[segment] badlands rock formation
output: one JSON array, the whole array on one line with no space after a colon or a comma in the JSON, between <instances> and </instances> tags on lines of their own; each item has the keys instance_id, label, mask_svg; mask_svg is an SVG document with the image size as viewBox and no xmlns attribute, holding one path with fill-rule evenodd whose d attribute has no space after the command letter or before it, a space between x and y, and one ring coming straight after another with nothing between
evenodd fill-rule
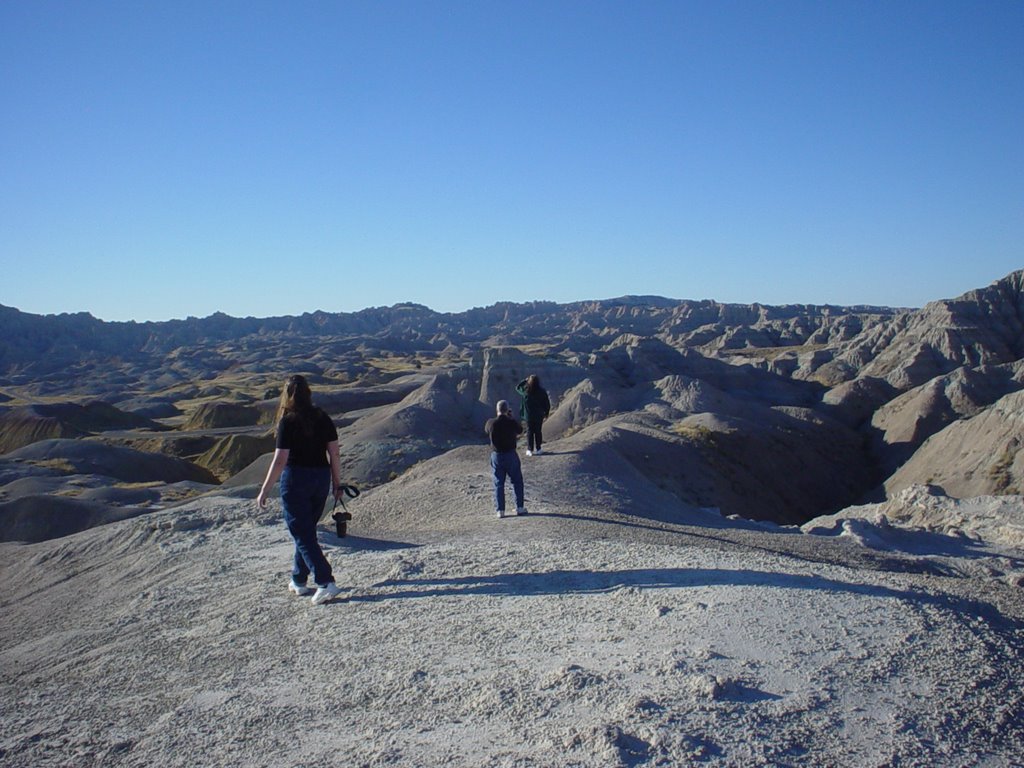
<instances>
[{"instance_id":1,"label":"badlands rock formation","mask_svg":"<svg viewBox=\"0 0 1024 768\"><path fill-rule=\"evenodd\" d=\"M515 384L529 373L539 373L556 406L546 428L549 441L581 435L608 445L649 483L689 505L779 523L798 523L917 484L934 484L954 496L1021 491L1021 391L1024 381L1024 270L955 299L936 301L916 311L872 307L746 306L645 297L568 304L502 304L450 315L409 304L345 314L317 312L292 318L238 319L222 315L161 323L105 323L83 314L39 317L0 307L1 449L8 453L44 438L86 439L89 446L116 445L205 466L211 486L254 463L251 475L267 464L266 447L282 379L296 370L310 376L319 400L339 424L348 480L366 486L388 482L419 462L482 439L479 427L499 398L516 402Z\"/></svg>"},{"instance_id":2,"label":"badlands rock formation","mask_svg":"<svg viewBox=\"0 0 1024 768\"><path fill-rule=\"evenodd\" d=\"M518 766L1019 765L1024 754L1024 496L1024 358L1024 271L991 286L918 309L738 306L644 296L573 304L507 304L444 315L416 305L270 319L213 317L162 323L104 323L86 315L39 317L0 307L0 726L0 765L191 765ZM346 480L362 486L347 539L319 531L345 593L316 609L286 590L291 550L276 498L264 512L251 503L271 457L273 419L282 381L303 372L339 428ZM495 520L482 422L527 373L538 373L553 397L545 455L527 460L527 517Z\"/></svg>"},{"instance_id":3,"label":"badlands rock formation","mask_svg":"<svg viewBox=\"0 0 1024 768\"><path fill-rule=\"evenodd\" d=\"M109 404L101 402L88 402L83 405L72 403L47 404L39 403L23 407L7 409L0 413L0 453L5 453L44 439L82 437L92 433L123 429L163 430L163 426L142 416L122 411Z\"/></svg>"}]
</instances>

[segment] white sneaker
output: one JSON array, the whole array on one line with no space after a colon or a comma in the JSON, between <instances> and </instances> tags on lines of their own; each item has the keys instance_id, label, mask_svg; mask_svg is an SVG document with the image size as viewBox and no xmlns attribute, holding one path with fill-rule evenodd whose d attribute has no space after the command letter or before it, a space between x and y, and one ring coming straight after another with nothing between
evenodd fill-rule
<instances>
[{"instance_id":1,"label":"white sneaker","mask_svg":"<svg viewBox=\"0 0 1024 768\"><path fill-rule=\"evenodd\" d=\"M312 604L317 605L333 599L339 595L342 591L333 581L326 585L318 587L315 593L311 599Z\"/></svg>"},{"instance_id":2,"label":"white sneaker","mask_svg":"<svg viewBox=\"0 0 1024 768\"><path fill-rule=\"evenodd\" d=\"M288 589L295 594L299 596L307 596L313 594L314 590L306 585L296 583L293 578L289 583Z\"/></svg>"},{"instance_id":3,"label":"white sneaker","mask_svg":"<svg viewBox=\"0 0 1024 768\"><path fill-rule=\"evenodd\" d=\"M528 515L528 510L523 506L517 508L517 516L523 516Z\"/></svg>"},{"instance_id":4,"label":"white sneaker","mask_svg":"<svg viewBox=\"0 0 1024 768\"><path fill-rule=\"evenodd\" d=\"M497 510L496 513L496 517L499 519L503 519L505 516L505 512L502 510Z\"/></svg>"},{"instance_id":5,"label":"white sneaker","mask_svg":"<svg viewBox=\"0 0 1024 768\"><path fill-rule=\"evenodd\" d=\"M533 451L533 455L535 456L543 454L542 453L542 449L538 448Z\"/></svg>"},{"instance_id":6,"label":"white sneaker","mask_svg":"<svg viewBox=\"0 0 1024 768\"><path fill-rule=\"evenodd\" d=\"M528 456L528 457L533 455L533 452L529 449L527 449L526 452L526 456Z\"/></svg>"}]
</instances>

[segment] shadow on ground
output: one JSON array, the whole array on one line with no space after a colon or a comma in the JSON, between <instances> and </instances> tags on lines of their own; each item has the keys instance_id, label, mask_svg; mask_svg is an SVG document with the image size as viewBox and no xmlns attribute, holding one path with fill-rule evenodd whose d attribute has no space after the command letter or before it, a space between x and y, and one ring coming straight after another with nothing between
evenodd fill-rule
<instances>
[{"instance_id":1,"label":"shadow on ground","mask_svg":"<svg viewBox=\"0 0 1024 768\"><path fill-rule=\"evenodd\" d=\"M842 581L821 576L749 570L667 568L663 569L635 569L604 571L580 570L557 570L535 573L516 573L440 578L388 579L372 585L371 589L396 590L377 593L356 593L348 599L353 602L377 602L400 599L457 596L528 596L605 593L624 588L657 589L720 586L743 586L823 591L897 600L915 604L928 604L972 618L983 618L990 624L1007 628L1022 628L1024 624L1005 617L992 605L949 595Z\"/></svg>"}]
</instances>

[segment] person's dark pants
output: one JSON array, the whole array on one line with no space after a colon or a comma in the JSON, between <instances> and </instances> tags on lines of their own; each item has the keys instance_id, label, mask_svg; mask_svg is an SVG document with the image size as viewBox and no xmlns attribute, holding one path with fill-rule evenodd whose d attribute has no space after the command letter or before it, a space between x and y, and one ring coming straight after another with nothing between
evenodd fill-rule
<instances>
[{"instance_id":1,"label":"person's dark pants","mask_svg":"<svg viewBox=\"0 0 1024 768\"><path fill-rule=\"evenodd\" d=\"M493 476L496 510L504 513L505 507L505 481L507 476L511 479L517 508L522 508L524 504L524 486L520 460L517 451L500 452L491 452L491 465L493 472Z\"/></svg>"},{"instance_id":2,"label":"person's dark pants","mask_svg":"<svg viewBox=\"0 0 1024 768\"><path fill-rule=\"evenodd\" d=\"M540 450L542 442L542 430L543 420L528 421L527 426L527 446L530 451Z\"/></svg>"},{"instance_id":3,"label":"person's dark pants","mask_svg":"<svg viewBox=\"0 0 1024 768\"><path fill-rule=\"evenodd\" d=\"M305 584L312 571L316 585L323 586L334 581L332 570L317 540L317 525L330 491L331 473L329 467L286 466L281 477L281 493L285 522L295 544L292 574L294 581L299 584Z\"/></svg>"}]
</instances>

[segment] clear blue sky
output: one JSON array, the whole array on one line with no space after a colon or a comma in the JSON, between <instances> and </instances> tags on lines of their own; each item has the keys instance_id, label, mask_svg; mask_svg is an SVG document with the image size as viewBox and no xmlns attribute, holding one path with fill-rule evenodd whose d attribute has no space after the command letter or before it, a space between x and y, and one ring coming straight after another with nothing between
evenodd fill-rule
<instances>
[{"instance_id":1,"label":"clear blue sky","mask_svg":"<svg viewBox=\"0 0 1024 768\"><path fill-rule=\"evenodd\" d=\"M3 0L0 11L0 303L36 313L87 311L106 320L158 320L214 313L260 317L416 302L447 312L501 301L571 301L639 293L730 302L919 305L988 284L1024 264L1024 1L873 0L608 2L391 1L195 2Z\"/></svg>"}]
</instances>

